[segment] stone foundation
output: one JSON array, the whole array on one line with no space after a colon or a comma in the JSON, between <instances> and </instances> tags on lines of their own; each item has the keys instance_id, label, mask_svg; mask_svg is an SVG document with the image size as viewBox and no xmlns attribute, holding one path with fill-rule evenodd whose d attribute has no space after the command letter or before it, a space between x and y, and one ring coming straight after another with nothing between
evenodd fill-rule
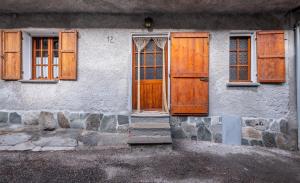
<instances>
[{"instance_id":1,"label":"stone foundation","mask_svg":"<svg viewBox=\"0 0 300 183\"><path fill-rule=\"evenodd\" d=\"M222 124L221 117L217 116L207 117L180 117L172 116L174 117L170 117L170 122L171 128L172 138L188 138L192 140L209 141L211 142L222 143Z\"/></svg>"},{"instance_id":2,"label":"stone foundation","mask_svg":"<svg viewBox=\"0 0 300 183\"><path fill-rule=\"evenodd\" d=\"M85 112L55 111L57 112L49 111L0 111L0 126L15 125L39 125L41 129L46 130L53 130L61 128L65 128L82 129L92 131L97 131L111 133L126 133L128 129L129 125L129 117L126 115L116 115L97 113L95 112L91 113Z\"/></svg>"},{"instance_id":3,"label":"stone foundation","mask_svg":"<svg viewBox=\"0 0 300 183\"><path fill-rule=\"evenodd\" d=\"M254 118L244 117L241 119L242 127L242 145L255 145L267 147L276 147L282 149L293 150L297 150L297 130L288 130L288 121L285 119L260 118Z\"/></svg>"}]
</instances>

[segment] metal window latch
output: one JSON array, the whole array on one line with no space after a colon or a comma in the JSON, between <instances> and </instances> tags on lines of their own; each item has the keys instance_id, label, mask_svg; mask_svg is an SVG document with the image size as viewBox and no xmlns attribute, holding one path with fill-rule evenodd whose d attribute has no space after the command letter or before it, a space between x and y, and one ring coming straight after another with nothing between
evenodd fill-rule
<instances>
[{"instance_id":1,"label":"metal window latch","mask_svg":"<svg viewBox=\"0 0 300 183\"><path fill-rule=\"evenodd\" d=\"M208 82L209 81L208 77L200 77L200 79L199 77L200 81Z\"/></svg>"}]
</instances>

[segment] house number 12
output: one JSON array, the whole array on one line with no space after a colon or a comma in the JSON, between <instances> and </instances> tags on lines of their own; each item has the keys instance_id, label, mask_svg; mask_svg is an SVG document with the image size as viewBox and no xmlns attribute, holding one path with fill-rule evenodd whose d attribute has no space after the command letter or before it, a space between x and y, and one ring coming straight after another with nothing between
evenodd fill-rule
<instances>
[{"instance_id":1,"label":"house number 12","mask_svg":"<svg viewBox=\"0 0 300 183\"><path fill-rule=\"evenodd\" d=\"M108 43L113 44L114 43L113 40L114 39L113 36L107 36Z\"/></svg>"}]
</instances>

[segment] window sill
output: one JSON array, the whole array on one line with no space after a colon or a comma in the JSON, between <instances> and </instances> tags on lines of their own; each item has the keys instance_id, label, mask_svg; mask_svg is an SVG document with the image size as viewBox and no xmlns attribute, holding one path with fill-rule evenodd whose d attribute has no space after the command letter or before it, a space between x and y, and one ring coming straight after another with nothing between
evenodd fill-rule
<instances>
[{"instance_id":1,"label":"window sill","mask_svg":"<svg viewBox=\"0 0 300 183\"><path fill-rule=\"evenodd\" d=\"M261 85L259 83L245 82L230 82L225 85L228 87L257 87Z\"/></svg>"},{"instance_id":2,"label":"window sill","mask_svg":"<svg viewBox=\"0 0 300 183\"><path fill-rule=\"evenodd\" d=\"M42 83L51 84L55 84L59 82L59 80L19 80L19 82L24 83Z\"/></svg>"}]
</instances>

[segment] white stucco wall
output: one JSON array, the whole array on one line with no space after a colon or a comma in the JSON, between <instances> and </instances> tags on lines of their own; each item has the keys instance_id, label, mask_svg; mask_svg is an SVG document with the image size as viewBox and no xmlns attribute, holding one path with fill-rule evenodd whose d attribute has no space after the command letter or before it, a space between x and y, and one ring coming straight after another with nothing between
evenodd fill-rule
<instances>
[{"instance_id":1,"label":"white stucco wall","mask_svg":"<svg viewBox=\"0 0 300 183\"><path fill-rule=\"evenodd\" d=\"M0 80L0 110L39 110L43 109L50 110L93 111L98 111L106 113L129 113L131 109L130 101L131 91L131 33L141 33L143 30L135 29L78 29L79 33L78 58L78 81L61 81L56 84L36 84L23 83L16 81L4 81ZM294 83L293 79L294 59L294 51L293 47L294 41L293 31L286 31L286 56L287 82L281 85L263 84L258 87L226 87L229 77L229 37L230 31L221 30L223 31L209 31L211 34L210 44L209 83L210 90L209 94L210 100L209 105L210 115L227 115L250 116L274 118L291 118L291 121L295 120L294 96ZM167 32L176 30L160 30L156 32ZM108 42L108 36L112 36L112 42Z\"/></svg>"}]
</instances>

